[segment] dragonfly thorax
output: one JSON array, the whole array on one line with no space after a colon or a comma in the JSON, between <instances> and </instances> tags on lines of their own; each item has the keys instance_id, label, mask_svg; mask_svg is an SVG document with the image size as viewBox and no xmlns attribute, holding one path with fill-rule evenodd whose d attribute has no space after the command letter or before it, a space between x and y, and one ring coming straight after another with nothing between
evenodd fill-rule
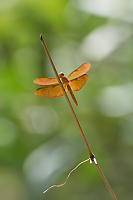
<instances>
[{"instance_id":1,"label":"dragonfly thorax","mask_svg":"<svg viewBox=\"0 0 133 200\"><path fill-rule=\"evenodd\" d=\"M64 85L64 83L67 83L68 85L69 82L67 78L65 77L63 72L62 72L58 74L60 79Z\"/></svg>"}]
</instances>

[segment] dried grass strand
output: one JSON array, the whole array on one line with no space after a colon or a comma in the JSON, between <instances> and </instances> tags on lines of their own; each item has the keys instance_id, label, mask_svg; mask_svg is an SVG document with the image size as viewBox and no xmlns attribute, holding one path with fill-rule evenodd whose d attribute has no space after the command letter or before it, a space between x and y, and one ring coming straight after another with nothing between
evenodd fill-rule
<instances>
[{"instance_id":1,"label":"dried grass strand","mask_svg":"<svg viewBox=\"0 0 133 200\"><path fill-rule=\"evenodd\" d=\"M94 161L96 160L94 154L93 154L89 145L87 141L84 133L82 129L79 121L77 117L70 101L65 90L61 81L58 74L55 66L50 55L47 47L46 44L43 39L42 35L40 35L40 39L41 41L45 51L48 57L48 59L52 67L58 81L58 82L60 85L62 89L64 95L71 111L77 125L84 142L88 151L90 158L91 161L94 162L95 165L98 171L106 186L113 200L117 200L116 196L113 191L107 179L100 168L99 164L96 162Z\"/></svg>"},{"instance_id":2,"label":"dried grass strand","mask_svg":"<svg viewBox=\"0 0 133 200\"><path fill-rule=\"evenodd\" d=\"M78 168L83 164L86 162L88 162L90 159L91 158L87 159L81 162L77 165L75 166L77 167L75 167L70 171L65 180L64 183L60 184L56 185L58 184L55 184L47 188L43 193L45 193L49 191L50 189L54 188L58 188L63 186L68 182L68 178L69 179L71 174Z\"/></svg>"}]
</instances>

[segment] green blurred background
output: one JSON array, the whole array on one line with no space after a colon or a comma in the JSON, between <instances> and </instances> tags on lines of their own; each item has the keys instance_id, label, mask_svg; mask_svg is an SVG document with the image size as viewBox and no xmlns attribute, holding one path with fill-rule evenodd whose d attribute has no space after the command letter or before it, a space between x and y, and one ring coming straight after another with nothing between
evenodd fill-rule
<instances>
[{"instance_id":1,"label":"green blurred background","mask_svg":"<svg viewBox=\"0 0 133 200\"><path fill-rule=\"evenodd\" d=\"M33 83L33 79L39 77L53 77L54 75L39 39L40 32L42 33L47 44L51 55L59 73L61 70L67 75L81 64L85 62L90 62L92 67L89 73L89 78L88 82L81 91L75 93L79 106L73 105L78 116L88 141L102 169L110 182L112 187L119 199L124 200L129 200L133 198L133 161L132 157L133 151L133 61L133 1L127 0L53 0L0 0L0 95L0 198L4 200L67 199L78 200L82 199L86 200L91 199L111 199L95 167L87 163L80 167L70 178L69 183L62 188L52 190L45 194L41 193L51 184L63 182L67 174L78 162L88 158L87 151L75 123L64 97L56 98L46 98L35 96L33 91L38 87Z\"/></svg>"}]
</instances>

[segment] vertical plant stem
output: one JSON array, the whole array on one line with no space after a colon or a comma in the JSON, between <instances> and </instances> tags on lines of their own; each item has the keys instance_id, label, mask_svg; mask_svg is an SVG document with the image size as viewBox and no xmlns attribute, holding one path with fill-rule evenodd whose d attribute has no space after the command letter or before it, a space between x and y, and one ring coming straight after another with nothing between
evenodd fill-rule
<instances>
[{"instance_id":1,"label":"vertical plant stem","mask_svg":"<svg viewBox=\"0 0 133 200\"><path fill-rule=\"evenodd\" d=\"M110 193L110 194L114 200L118 200L117 199L115 195L112 190L110 185L100 168L97 162L96 161L94 154L93 154L89 145L87 141L84 133L82 129L78 119L75 113L71 103L64 88L62 83L58 75L56 68L48 51L46 44L43 39L42 35L41 34L40 39L41 41L45 51L48 57L50 63L52 67L58 81L62 89L64 95L71 111L77 125L84 142L88 151L91 161L94 162L95 165L105 184L107 188Z\"/></svg>"},{"instance_id":2,"label":"vertical plant stem","mask_svg":"<svg viewBox=\"0 0 133 200\"><path fill-rule=\"evenodd\" d=\"M101 169L100 170L100 165L99 167L98 163L95 163L95 165L104 182L107 188L110 193L110 194L114 200L118 200L117 199L109 183L107 179L104 175Z\"/></svg>"}]
</instances>

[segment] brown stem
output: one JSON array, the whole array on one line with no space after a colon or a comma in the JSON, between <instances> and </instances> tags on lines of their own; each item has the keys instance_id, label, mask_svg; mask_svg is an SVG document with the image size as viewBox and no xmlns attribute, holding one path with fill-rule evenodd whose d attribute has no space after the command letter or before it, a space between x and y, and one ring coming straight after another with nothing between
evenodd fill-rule
<instances>
[{"instance_id":1,"label":"brown stem","mask_svg":"<svg viewBox=\"0 0 133 200\"><path fill-rule=\"evenodd\" d=\"M41 41L47 55L50 63L55 73L57 79L63 91L63 93L65 97L70 108L74 118L79 129L83 139L87 148L88 152L90 156L90 157L94 157L91 151L87 141L84 134L79 122L79 121L74 111L71 103L68 97L61 81L58 75L57 71L53 62L49 53L46 45L41 35L40 37Z\"/></svg>"},{"instance_id":2,"label":"brown stem","mask_svg":"<svg viewBox=\"0 0 133 200\"><path fill-rule=\"evenodd\" d=\"M101 169L100 168L100 167L96 162L95 165L104 182L113 199L116 200L117 200L117 199L113 191L112 190L112 189L108 181L104 175Z\"/></svg>"},{"instance_id":3,"label":"brown stem","mask_svg":"<svg viewBox=\"0 0 133 200\"><path fill-rule=\"evenodd\" d=\"M48 51L46 44L43 39L42 35L40 35L40 39L41 41L45 51L48 57L50 63L52 67L58 81L62 89L64 95L69 106L73 116L77 125L84 142L88 151L91 161L93 161L96 167L104 182L113 199L116 200L117 200L117 199L111 188L111 187L108 182L106 178L100 168L97 162L94 161L95 157L91 150L89 145L87 141L85 136L78 119L75 113L71 103L64 88L62 83L58 75L56 68Z\"/></svg>"}]
</instances>

